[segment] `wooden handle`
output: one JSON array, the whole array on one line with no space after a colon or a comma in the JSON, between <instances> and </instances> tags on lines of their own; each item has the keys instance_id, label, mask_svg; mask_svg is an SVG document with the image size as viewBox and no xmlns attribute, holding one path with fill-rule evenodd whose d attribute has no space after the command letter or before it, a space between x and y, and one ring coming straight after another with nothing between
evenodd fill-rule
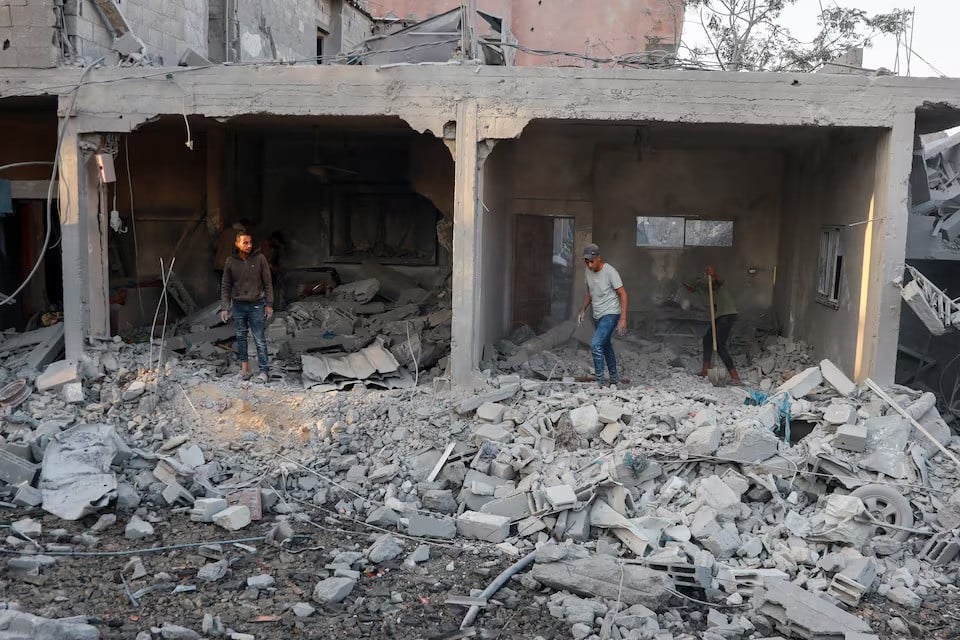
<instances>
[{"instance_id":1,"label":"wooden handle","mask_svg":"<svg viewBox=\"0 0 960 640\"><path fill-rule=\"evenodd\" d=\"M709 302L711 322L713 345L713 350L714 352L718 351L717 336L715 312L714 307L714 303L712 281L712 276L708 275L708 282Z\"/></svg>"}]
</instances>

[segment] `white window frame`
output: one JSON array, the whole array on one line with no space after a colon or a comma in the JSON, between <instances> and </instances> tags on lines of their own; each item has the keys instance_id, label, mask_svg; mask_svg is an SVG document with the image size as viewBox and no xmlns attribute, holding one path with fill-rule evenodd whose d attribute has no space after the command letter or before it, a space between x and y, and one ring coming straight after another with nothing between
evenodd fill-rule
<instances>
[{"instance_id":1,"label":"white window frame","mask_svg":"<svg viewBox=\"0 0 960 640\"><path fill-rule=\"evenodd\" d=\"M816 302L834 309L839 309L839 302L841 293L843 269L843 227L837 226L824 226L820 228L819 239Z\"/></svg>"}]
</instances>

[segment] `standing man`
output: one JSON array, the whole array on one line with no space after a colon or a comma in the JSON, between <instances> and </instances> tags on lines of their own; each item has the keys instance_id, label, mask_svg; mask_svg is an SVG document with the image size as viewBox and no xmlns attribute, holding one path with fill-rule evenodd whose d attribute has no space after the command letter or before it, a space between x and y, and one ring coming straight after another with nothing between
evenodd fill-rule
<instances>
[{"instance_id":1,"label":"standing man","mask_svg":"<svg viewBox=\"0 0 960 640\"><path fill-rule=\"evenodd\" d=\"M271 273L267 259L257 250L253 251L253 238L248 230L238 230L235 237L235 252L226 259L221 285L221 318L225 323L232 314L235 322L237 355L241 365L240 377L247 381L252 375L248 361L247 338L248 328L253 332L260 372L256 378L257 382L267 382L269 378L267 347L265 335L266 320L273 315L273 289Z\"/></svg>"},{"instance_id":2,"label":"standing man","mask_svg":"<svg viewBox=\"0 0 960 640\"><path fill-rule=\"evenodd\" d=\"M620 336L625 334L627 326L627 295L620 276L613 266L604 262L600 255L599 247L595 244L589 244L584 249L585 275L588 291L577 318L578 325L582 323L586 310L592 303L595 331L591 344L591 348L597 384L603 386L604 379L604 361L609 373L611 385L620 384L615 355L612 344L612 335L615 328Z\"/></svg>"},{"instance_id":3,"label":"standing man","mask_svg":"<svg viewBox=\"0 0 960 640\"><path fill-rule=\"evenodd\" d=\"M709 304L709 291L707 279L712 279L714 308L717 337L717 351L729 373L733 384L742 384L741 380L727 346L732 329L738 316L737 308L729 289L724 286L724 282L717 274L712 266L706 266L705 277L701 276L688 283L683 284L690 292L699 292L708 306ZM699 376L706 377L711 366L713 351L713 330L710 326L703 338L703 366Z\"/></svg>"}]
</instances>

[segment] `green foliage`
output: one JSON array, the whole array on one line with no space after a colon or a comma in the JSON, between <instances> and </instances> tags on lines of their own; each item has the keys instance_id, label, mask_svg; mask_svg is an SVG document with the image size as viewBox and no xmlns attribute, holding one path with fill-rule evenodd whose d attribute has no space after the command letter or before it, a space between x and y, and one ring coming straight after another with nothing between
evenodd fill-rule
<instances>
[{"instance_id":1,"label":"green foliage","mask_svg":"<svg viewBox=\"0 0 960 640\"><path fill-rule=\"evenodd\" d=\"M706 62L712 62L725 70L812 71L855 47L869 46L871 38L885 34L893 34L899 37L904 34L912 18L912 10L895 10L889 13L871 15L860 9L843 8L835 5L823 8L818 18L819 32L810 42L802 42L778 23L784 10L799 0L687 0L688 18L703 25L709 45L690 50L695 57Z\"/></svg>"}]
</instances>

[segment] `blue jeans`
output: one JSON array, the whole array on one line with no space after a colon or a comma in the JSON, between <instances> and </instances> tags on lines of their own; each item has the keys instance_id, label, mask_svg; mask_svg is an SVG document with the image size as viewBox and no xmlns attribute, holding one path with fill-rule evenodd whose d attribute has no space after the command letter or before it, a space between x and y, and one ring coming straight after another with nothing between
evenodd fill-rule
<instances>
[{"instance_id":1,"label":"blue jeans","mask_svg":"<svg viewBox=\"0 0 960 640\"><path fill-rule=\"evenodd\" d=\"M248 328L253 333L254 341L256 345L258 364L261 372L268 372L268 357L265 333L266 322L264 301L256 303L233 301L232 312L236 330L236 347L239 361L245 364L248 360L248 349L247 336Z\"/></svg>"},{"instance_id":2,"label":"blue jeans","mask_svg":"<svg viewBox=\"0 0 960 640\"><path fill-rule=\"evenodd\" d=\"M616 359L612 344L612 335L621 317L617 314L609 314L594 320L595 330L591 344L591 350L594 362L596 379L598 383L602 383L604 376L604 361L610 374L610 381L613 385L619 382Z\"/></svg>"}]
</instances>

